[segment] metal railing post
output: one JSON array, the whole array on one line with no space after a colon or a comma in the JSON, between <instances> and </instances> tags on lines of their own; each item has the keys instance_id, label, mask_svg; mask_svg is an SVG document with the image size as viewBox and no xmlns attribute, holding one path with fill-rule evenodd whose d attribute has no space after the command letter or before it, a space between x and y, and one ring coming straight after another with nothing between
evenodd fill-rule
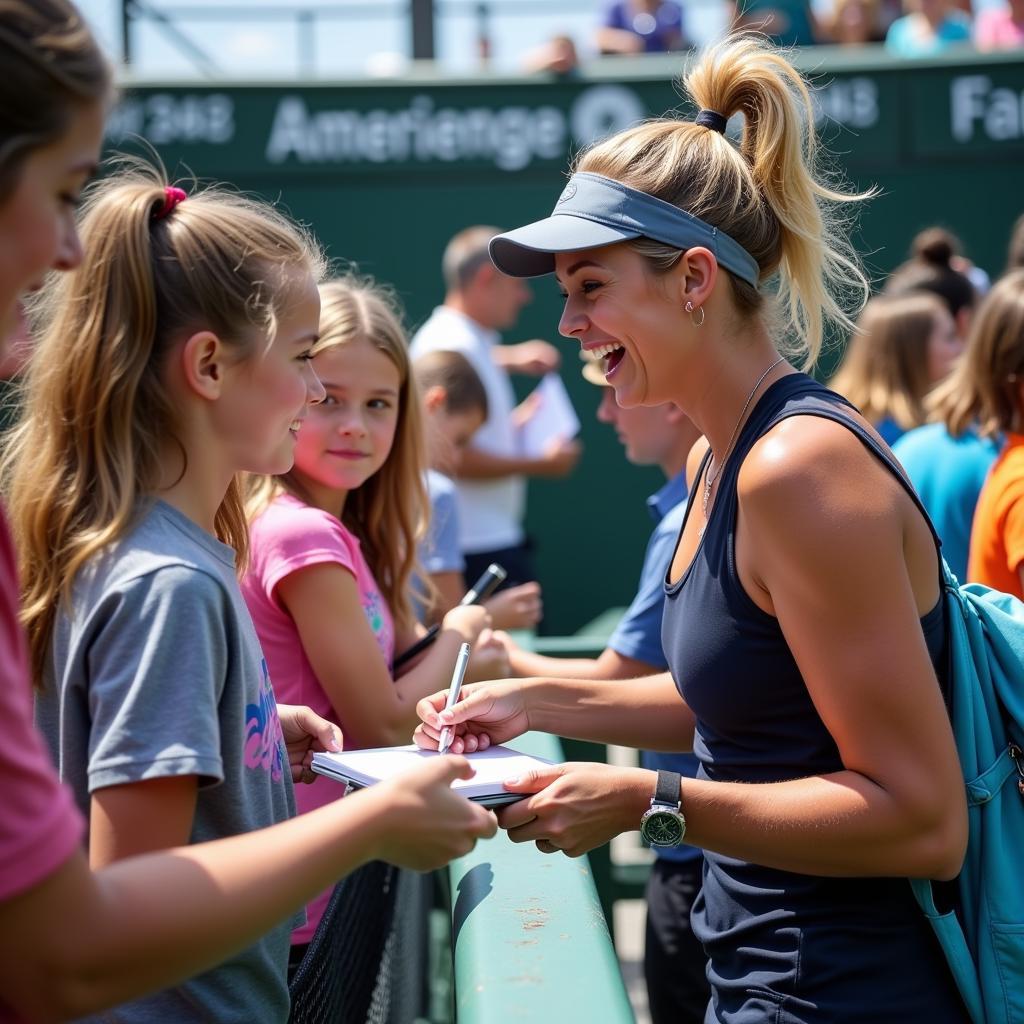
<instances>
[{"instance_id":1,"label":"metal railing post","mask_svg":"<svg viewBox=\"0 0 1024 1024\"><path fill-rule=\"evenodd\" d=\"M433 60L435 56L435 17L434 0L410 0L410 11L412 54L413 60Z\"/></svg>"}]
</instances>

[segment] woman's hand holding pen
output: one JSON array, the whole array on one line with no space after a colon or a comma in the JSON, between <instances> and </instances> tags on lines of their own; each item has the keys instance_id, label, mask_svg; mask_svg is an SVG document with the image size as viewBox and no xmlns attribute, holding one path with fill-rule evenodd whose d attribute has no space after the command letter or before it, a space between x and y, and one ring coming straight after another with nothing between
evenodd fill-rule
<instances>
[{"instance_id":1,"label":"woman's hand holding pen","mask_svg":"<svg viewBox=\"0 0 1024 1024\"><path fill-rule=\"evenodd\" d=\"M656 780L655 773L642 769L590 763L566 763L532 770L516 781L505 780L506 790L533 795L499 810L498 821L513 842L535 842L539 851L546 853L562 852L571 857L578 857L605 843L620 833L637 829L644 811L649 807Z\"/></svg>"},{"instance_id":2,"label":"woman's hand holding pen","mask_svg":"<svg viewBox=\"0 0 1024 1024\"><path fill-rule=\"evenodd\" d=\"M417 713L422 721L413 735L414 742L423 749L437 750L442 726L454 726L455 735L448 752L456 754L469 753L516 738L530 729L523 692L523 682L519 680L506 680L494 682L470 684L463 687L461 700L451 709L445 710L447 691L443 690L420 700L417 705Z\"/></svg>"}]
</instances>

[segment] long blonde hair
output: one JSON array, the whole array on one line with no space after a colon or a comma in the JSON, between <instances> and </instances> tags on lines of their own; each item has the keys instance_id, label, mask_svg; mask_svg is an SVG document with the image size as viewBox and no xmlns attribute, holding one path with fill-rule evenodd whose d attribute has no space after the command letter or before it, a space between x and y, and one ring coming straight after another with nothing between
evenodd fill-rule
<instances>
[{"instance_id":1,"label":"long blonde hair","mask_svg":"<svg viewBox=\"0 0 1024 1024\"><path fill-rule=\"evenodd\" d=\"M417 547L426 530L429 514L429 501L424 482L426 466L420 400L410 364L401 310L392 292L368 278L352 273L321 285L320 337L311 349L313 356L336 346L366 341L389 358L399 372L398 415L393 445L382 467L358 488L348 493L341 518L344 525L359 539L364 554L399 629L409 629L415 617L409 593L415 576L418 588L430 592L429 584L418 570ZM295 469L278 477L253 478L247 508L252 519L283 489L307 502L309 497Z\"/></svg>"},{"instance_id":2,"label":"long blonde hair","mask_svg":"<svg viewBox=\"0 0 1024 1024\"><path fill-rule=\"evenodd\" d=\"M895 297L883 296L871 299L862 312L857 331L851 339L840 366L828 385L855 405L869 422L876 424L890 417L905 431L921 425L926 421L925 398L934 384L929 375L928 342L935 330L937 318L945 315L943 301L932 293L920 292Z\"/></svg>"},{"instance_id":3,"label":"long blonde hair","mask_svg":"<svg viewBox=\"0 0 1024 1024\"><path fill-rule=\"evenodd\" d=\"M973 320L965 351L952 373L929 397L928 405L933 419L944 422L951 435L958 436L975 424L979 434L990 437L1008 431L1021 432L1022 426L1019 399L1020 383L1024 378L1024 268L1007 273L982 300Z\"/></svg>"},{"instance_id":4,"label":"long blonde hair","mask_svg":"<svg viewBox=\"0 0 1024 1024\"><path fill-rule=\"evenodd\" d=\"M765 293L727 272L740 315L768 314L783 349L811 369L819 356L826 320L848 329L853 326L844 307L848 293L855 292L862 306L869 289L848 239L840 209L872 193L850 194L828 186L820 169L812 103L805 81L783 56L758 37L739 34L707 50L684 79L684 87L696 105L728 117L742 113L744 122L738 147L717 131L676 119L656 119L628 129L585 150L573 169L604 175L677 206L733 237L759 264L761 287L775 279L776 310L765 310ZM628 243L649 259L656 272L665 272L681 258L680 251L647 238Z\"/></svg>"},{"instance_id":5,"label":"long blonde hair","mask_svg":"<svg viewBox=\"0 0 1024 1024\"><path fill-rule=\"evenodd\" d=\"M125 534L160 481L160 454L168 438L174 438L177 419L172 396L164 384L164 369L171 347L197 329L210 329L244 356L266 345L288 300L290 274L304 267L319 276L321 263L317 249L301 230L265 204L218 188L199 190L163 217L166 181L159 170L137 163L92 188L79 225L85 255L80 267L57 278L43 310L44 328L24 383L24 415L9 437L2 468L13 533L20 553L24 623L28 632L35 680L41 681L58 604L69 599L76 575L90 558ZM248 537L240 488L233 482L215 515L216 536L234 547L244 563Z\"/></svg>"}]
</instances>

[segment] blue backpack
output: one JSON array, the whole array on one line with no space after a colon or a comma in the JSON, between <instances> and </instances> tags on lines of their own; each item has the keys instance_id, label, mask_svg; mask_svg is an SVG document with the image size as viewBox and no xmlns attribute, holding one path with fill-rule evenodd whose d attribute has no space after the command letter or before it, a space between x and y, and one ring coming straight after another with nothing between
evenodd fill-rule
<instances>
[{"instance_id":1,"label":"blue backpack","mask_svg":"<svg viewBox=\"0 0 1024 1024\"><path fill-rule=\"evenodd\" d=\"M1024 602L979 584L960 585L943 562L950 653L949 694L951 719L967 793L969 834L966 858L957 882L961 914L939 912L930 881L911 879L913 891L936 933L974 1024L1024 1024L1024 753Z\"/></svg>"}]
</instances>

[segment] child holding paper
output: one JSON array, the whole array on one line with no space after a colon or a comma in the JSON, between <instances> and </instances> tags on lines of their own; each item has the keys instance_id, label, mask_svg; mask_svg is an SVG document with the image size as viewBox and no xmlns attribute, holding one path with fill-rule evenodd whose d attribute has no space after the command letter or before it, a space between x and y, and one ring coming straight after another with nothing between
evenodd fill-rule
<instances>
[{"instance_id":1,"label":"child holding paper","mask_svg":"<svg viewBox=\"0 0 1024 1024\"><path fill-rule=\"evenodd\" d=\"M416 701L448 682L461 643L473 644L477 678L507 664L502 645L490 637L488 615L481 606L457 607L445 614L437 640L396 680L391 679L395 654L409 648L426 630L415 620L410 595L417 545L427 516L420 417L402 325L387 291L353 276L322 284L318 338L310 343L311 366L323 382L325 397L296 422L295 466L285 472L253 479L250 497L252 552L241 586L280 698L306 704L343 728L348 749L408 744L417 721ZM298 809L303 813L336 800L343 791L331 780L318 779L297 794ZM326 906L327 893L308 908L307 923L292 936L295 946L307 945Z\"/></svg>"}]
</instances>

